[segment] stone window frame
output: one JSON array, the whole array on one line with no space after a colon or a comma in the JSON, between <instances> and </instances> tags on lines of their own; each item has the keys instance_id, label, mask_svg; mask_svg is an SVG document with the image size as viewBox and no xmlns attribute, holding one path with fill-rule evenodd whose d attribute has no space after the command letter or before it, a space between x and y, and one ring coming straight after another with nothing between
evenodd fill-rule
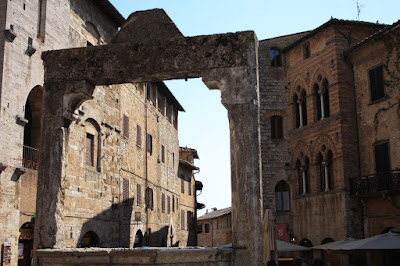
<instances>
[{"instance_id":1,"label":"stone window frame","mask_svg":"<svg viewBox=\"0 0 400 266\"><path fill-rule=\"evenodd\" d=\"M330 107L330 97L329 82L327 78L321 78L323 77L319 74L316 82L314 82L313 88L313 92L315 99L316 110L315 121L317 121L322 120L331 116Z\"/></svg>"},{"instance_id":2,"label":"stone window frame","mask_svg":"<svg viewBox=\"0 0 400 266\"><path fill-rule=\"evenodd\" d=\"M94 119L90 118L89 118L84 121L85 128L86 141L85 148L85 166L92 170L96 170L97 172L101 172L101 130L99 125ZM91 158L92 162L88 164L87 158L89 150L88 152L87 148L88 148L87 143L89 134L90 135L91 135L93 140L91 144L90 150L91 154L92 154Z\"/></svg>"},{"instance_id":3,"label":"stone window frame","mask_svg":"<svg viewBox=\"0 0 400 266\"><path fill-rule=\"evenodd\" d=\"M293 112L294 120L293 118L294 124L294 128L300 128L308 125L307 100L307 93L305 89L298 86L297 88L297 92L294 93L293 98Z\"/></svg>"}]
</instances>

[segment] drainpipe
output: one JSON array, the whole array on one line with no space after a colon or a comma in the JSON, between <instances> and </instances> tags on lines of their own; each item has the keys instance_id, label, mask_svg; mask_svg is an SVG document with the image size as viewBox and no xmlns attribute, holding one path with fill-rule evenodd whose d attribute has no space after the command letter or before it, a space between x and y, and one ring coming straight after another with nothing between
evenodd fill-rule
<instances>
[{"instance_id":1,"label":"drainpipe","mask_svg":"<svg viewBox=\"0 0 400 266\"><path fill-rule=\"evenodd\" d=\"M144 94L145 98L144 100L145 116L145 127L144 129L145 135L145 160L145 205L146 205L146 194L148 190L148 163L147 156L148 144L147 137L148 139L147 126L148 128L147 121L147 86L149 86L146 82L145 84ZM146 228L145 232L148 232L149 222L148 219L149 218L148 211L148 207L149 206L145 206L146 218ZM148 234L148 243L147 242L148 246L150 242L150 237L149 232Z\"/></svg>"}]
</instances>

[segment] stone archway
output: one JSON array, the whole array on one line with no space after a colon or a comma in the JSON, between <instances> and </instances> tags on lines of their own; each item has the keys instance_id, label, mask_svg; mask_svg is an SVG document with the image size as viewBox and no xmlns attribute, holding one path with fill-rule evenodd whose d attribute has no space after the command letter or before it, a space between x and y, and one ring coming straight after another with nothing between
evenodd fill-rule
<instances>
[{"instance_id":1,"label":"stone archway","mask_svg":"<svg viewBox=\"0 0 400 266\"><path fill-rule=\"evenodd\" d=\"M44 117L42 135L41 162L37 205L42 207L37 215L38 230L36 232L37 248L64 248L63 180L64 170L68 162L65 152L68 140L68 128L71 122L75 120L74 111L85 101L92 98L92 94L96 85L104 85L202 77L204 83L211 89L221 89L222 104L227 108L230 126L231 146L232 210L232 221L233 247L235 251L234 265L261 265L263 260L262 201L262 190L259 125L258 45L254 31L191 37L184 37L163 10L157 9L132 14L125 25L109 45L53 51L43 53L46 92L44 103Z\"/></svg>"}]
</instances>

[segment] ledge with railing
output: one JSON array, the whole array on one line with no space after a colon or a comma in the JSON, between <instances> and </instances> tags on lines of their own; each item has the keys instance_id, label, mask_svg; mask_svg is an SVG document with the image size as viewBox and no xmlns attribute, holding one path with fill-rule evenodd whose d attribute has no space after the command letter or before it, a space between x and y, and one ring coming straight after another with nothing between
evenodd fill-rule
<instances>
[{"instance_id":1,"label":"ledge with railing","mask_svg":"<svg viewBox=\"0 0 400 266\"><path fill-rule=\"evenodd\" d=\"M37 170L39 166L39 150L28 146L23 145L23 152L22 165L23 167L35 170Z\"/></svg>"},{"instance_id":2,"label":"ledge with railing","mask_svg":"<svg viewBox=\"0 0 400 266\"><path fill-rule=\"evenodd\" d=\"M379 173L372 175L356 178L350 179L351 185L351 195L367 196L378 192L398 190L400 189L400 170L394 170L389 172Z\"/></svg>"}]
</instances>

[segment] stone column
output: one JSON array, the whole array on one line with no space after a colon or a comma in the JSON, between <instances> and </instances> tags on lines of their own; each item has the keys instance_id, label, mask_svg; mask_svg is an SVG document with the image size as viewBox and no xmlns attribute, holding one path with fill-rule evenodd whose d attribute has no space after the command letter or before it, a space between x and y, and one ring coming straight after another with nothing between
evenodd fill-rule
<instances>
[{"instance_id":1,"label":"stone column","mask_svg":"<svg viewBox=\"0 0 400 266\"><path fill-rule=\"evenodd\" d=\"M324 168L324 173L325 187L325 191L329 191L329 178L328 174L329 176L328 166L327 162L323 162Z\"/></svg>"},{"instance_id":2,"label":"stone column","mask_svg":"<svg viewBox=\"0 0 400 266\"><path fill-rule=\"evenodd\" d=\"M303 125L303 119L302 106L302 102L300 99L298 102L299 114L300 122L300 126L298 127L302 127Z\"/></svg>"},{"instance_id":3,"label":"stone column","mask_svg":"<svg viewBox=\"0 0 400 266\"><path fill-rule=\"evenodd\" d=\"M74 111L80 104L86 100L91 99L94 88L92 85L84 81L64 83L46 83L43 108L40 157L40 164L38 176L35 234L35 248L64 248L64 229L63 225L64 215L64 183L66 175L65 171L67 163L66 149L68 146L68 128L70 124L74 119Z\"/></svg>"},{"instance_id":4,"label":"stone column","mask_svg":"<svg viewBox=\"0 0 400 266\"><path fill-rule=\"evenodd\" d=\"M321 90L319 91L318 92L320 97L321 111L321 120L325 118L325 112L323 96L323 91Z\"/></svg>"},{"instance_id":5,"label":"stone column","mask_svg":"<svg viewBox=\"0 0 400 266\"><path fill-rule=\"evenodd\" d=\"M262 265L263 261L263 240L262 213L263 209L262 202L261 156L260 143L259 112L259 99L258 76L257 66L255 62L252 68L245 68L243 67L212 71L203 76L203 80L210 89L220 89L222 97L222 104L227 108L230 128L231 158L232 220L232 230L233 246L235 254L232 265Z\"/></svg>"},{"instance_id":6,"label":"stone column","mask_svg":"<svg viewBox=\"0 0 400 266\"><path fill-rule=\"evenodd\" d=\"M302 169L301 167L302 177L303 191L303 195L305 195L307 191L306 184L306 172L304 166Z\"/></svg>"}]
</instances>

